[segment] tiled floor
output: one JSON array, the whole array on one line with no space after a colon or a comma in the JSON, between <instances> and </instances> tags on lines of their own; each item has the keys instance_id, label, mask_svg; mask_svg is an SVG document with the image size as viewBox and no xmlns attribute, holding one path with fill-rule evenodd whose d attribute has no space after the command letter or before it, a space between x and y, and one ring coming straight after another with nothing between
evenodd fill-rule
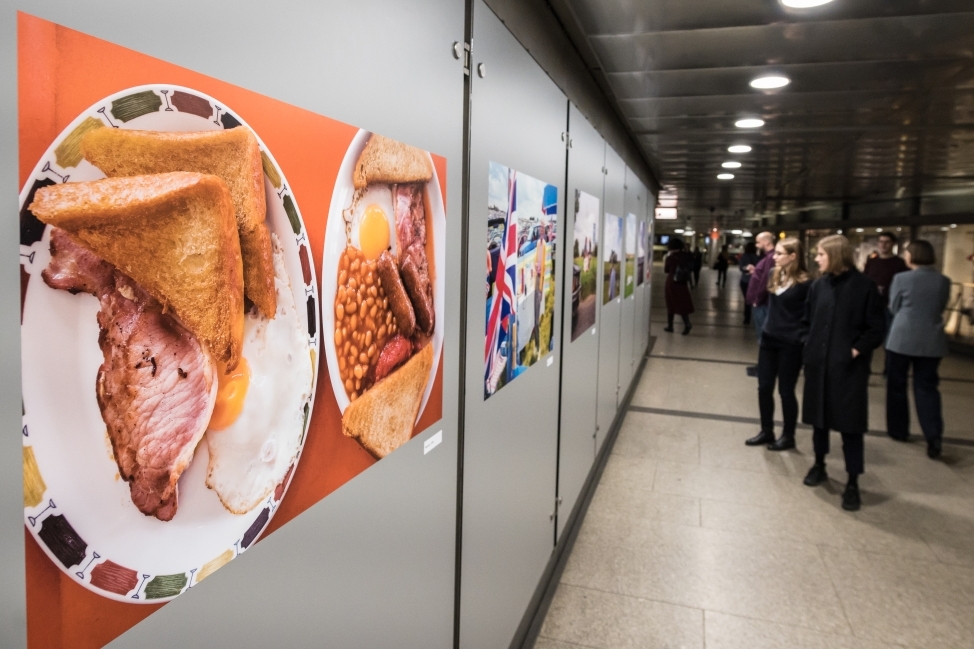
<instances>
[{"instance_id":1,"label":"tiled floor","mask_svg":"<svg viewBox=\"0 0 974 649\"><path fill-rule=\"evenodd\" d=\"M884 388L881 376L873 376L870 399L872 435L866 437L866 472L861 479L864 505L860 513L846 513L838 506L845 477L838 438L829 465L831 482L813 490L800 483L812 460L810 431L799 430L797 452L776 453L744 446L743 441L757 431L756 381L745 376L744 366L757 356L752 331L740 326L740 294L733 269L726 289L715 289L706 270L694 295L698 311L690 336L662 333L665 310L653 309L653 334L659 337L582 526L535 646L539 649L606 648L807 649L974 648L974 413L974 361L950 357L943 363L943 388L947 434L959 442L946 445L942 463L928 460L923 443L899 444L884 437ZM654 304L662 308L662 292L655 286Z\"/></svg>"}]
</instances>

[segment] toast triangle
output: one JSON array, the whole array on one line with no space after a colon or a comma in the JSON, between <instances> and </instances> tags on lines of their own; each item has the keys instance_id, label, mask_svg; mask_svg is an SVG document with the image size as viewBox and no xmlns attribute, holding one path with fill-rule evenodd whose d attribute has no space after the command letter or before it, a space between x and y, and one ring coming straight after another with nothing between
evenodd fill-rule
<instances>
[{"instance_id":1,"label":"toast triangle","mask_svg":"<svg viewBox=\"0 0 974 649\"><path fill-rule=\"evenodd\" d=\"M171 309L180 320L209 350L212 355L231 369L237 365L242 349L243 327L243 276L240 247L231 195L224 181L215 176L189 172L169 173L53 185L38 190L29 210L42 222L64 229L78 243L112 264L134 280L166 309Z\"/></svg>"},{"instance_id":2,"label":"toast triangle","mask_svg":"<svg viewBox=\"0 0 974 649\"><path fill-rule=\"evenodd\" d=\"M105 128L92 130L81 140L81 151L85 158L109 177L133 176L167 172L188 171L214 175L222 178L229 188L233 202L243 258L245 293L265 317L274 318L276 314L276 294L274 280L273 257L268 228L265 223L266 207L263 170L259 144L253 133L244 126L225 130L190 132L163 132Z\"/></svg>"},{"instance_id":3,"label":"toast triangle","mask_svg":"<svg viewBox=\"0 0 974 649\"><path fill-rule=\"evenodd\" d=\"M353 174L353 184L356 189L361 189L370 184L381 183L391 184L417 182L428 182L432 177L432 167L428 154L422 150L374 133L369 139L355 166Z\"/></svg>"}]
</instances>

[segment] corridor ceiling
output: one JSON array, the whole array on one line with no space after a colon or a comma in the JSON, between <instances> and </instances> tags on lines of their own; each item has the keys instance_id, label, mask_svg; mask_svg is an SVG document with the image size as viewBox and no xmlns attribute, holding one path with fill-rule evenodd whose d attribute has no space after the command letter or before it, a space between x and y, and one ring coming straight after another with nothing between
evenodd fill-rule
<instances>
[{"instance_id":1,"label":"corridor ceiling","mask_svg":"<svg viewBox=\"0 0 974 649\"><path fill-rule=\"evenodd\" d=\"M786 8L777 0L549 0L550 5L640 146L663 187L675 190L681 216L704 228L716 219L723 227L748 226L752 217L801 212L839 214L842 204L897 199L917 205L931 197L974 192L974 0L837 0L813 9ZM787 76L792 82L781 90L765 91L750 88L751 80L771 73ZM752 117L766 121L761 129L736 128L736 120ZM731 154L729 145L750 144L751 153ZM741 161L739 169L721 169L725 161ZM717 180L720 172L734 173L733 180Z\"/></svg>"}]
</instances>

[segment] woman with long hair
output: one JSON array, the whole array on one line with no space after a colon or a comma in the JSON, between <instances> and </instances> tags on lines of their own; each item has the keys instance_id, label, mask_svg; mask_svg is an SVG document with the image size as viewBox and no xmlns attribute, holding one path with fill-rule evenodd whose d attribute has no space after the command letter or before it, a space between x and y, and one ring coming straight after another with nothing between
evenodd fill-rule
<instances>
[{"instance_id":1,"label":"woman with long hair","mask_svg":"<svg viewBox=\"0 0 974 649\"><path fill-rule=\"evenodd\" d=\"M911 271L895 274L889 289L889 309L892 314L892 322L886 343L887 363L887 430L890 437L899 441L909 441L910 418L907 394L908 374L912 364L913 386L917 415L928 446L928 457L935 460L942 455L943 420L938 370L941 359L947 354L948 348L942 317L950 296L950 280L934 268L935 256L933 246L926 240L915 240L908 245L905 254L905 262Z\"/></svg>"},{"instance_id":2,"label":"woman with long hair","mask_svg":"<svg viewBox=\"0 0 974 649\"><path fill-rule=\"evenodd\" d=\"M668 247L669 251L665 259L664 270L666 274L665 289L665 301L667 309L668 324L664 331L673 332L674 315L680 315L684 324L683 336L689 334L692 327L688 316L695 311L689 289L693 267L693 256L684 249L684 243L681 238L674 237L669 240Z\"/></svg>"},{"instance_id":3,"label":"woman with long hair","mask_svg":"<svg viewBox=\"0 0 974 649\"><path fill-rule=\"evenodd\" d=\"M806 332L804 321L806 299L811 285L801 242L795 238L788 238L778 242L773 253L775 266L768 281L769 305L768 315L760 343L758 365L758 397L761 420L761 431L745 443L750 446L766 445L770 450L779 451L795 448L795 433L799 408L794 389L801 371L803 342ZM774 391L776 380L782 404L784 423L781 437L775 440L774 431Z\"/></svg>"},{"instance_id":4,"label":"woman with long hair","mask_svg":"<svg viewBox=\"0 0 974 649\"><path fill-rule=\"evenodd\" d=\"M854 264L852 245L843 235L831 235L819 241L815 260L822 275L809 289L804 324L808 329L803 355L805 378L802 421L813 426L815 462L803 481L808 486L816 486L828 480L825 458L829 451L830 429L841 433L848 480L842 498L842 508L853 512L862 506L857 479L864 470L864 435L868 428L868 384L873 350L883 343L886 330L884 301L874 282L860 272Z\"/></svg>"}]
</instances>

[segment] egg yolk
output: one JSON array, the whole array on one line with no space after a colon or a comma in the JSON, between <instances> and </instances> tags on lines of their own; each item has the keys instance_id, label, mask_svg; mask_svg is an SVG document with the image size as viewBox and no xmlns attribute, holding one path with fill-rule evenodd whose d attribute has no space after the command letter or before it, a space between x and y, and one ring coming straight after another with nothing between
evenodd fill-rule
<instances>
[{"instance_id":1,"label":"egg yolk","mask_svg":"<svg viewBox=\"0 0 974 649\"><path fill-rule=\"evenodd\" d=\"M246 359L241 357L236 368L227 375L224 364L219 364L218 371L218 386L215 406L208 426L209 430L220 431L226 429L236 421L242 410L249 386L250 374L250 369Z\"/></svg>"},{"instance_id":2,"label":"egg yolk","mask_svg":"<svg viewBox=\"0 0 974 649\"><path fill-rule=\"evenodd\" d=\"M360 249L368 260L376 260L389 246L390 238L388 218L382 208L377 205L373 204L366 207L359 226L359 237Z\"/></svg>"}]
</instances>

